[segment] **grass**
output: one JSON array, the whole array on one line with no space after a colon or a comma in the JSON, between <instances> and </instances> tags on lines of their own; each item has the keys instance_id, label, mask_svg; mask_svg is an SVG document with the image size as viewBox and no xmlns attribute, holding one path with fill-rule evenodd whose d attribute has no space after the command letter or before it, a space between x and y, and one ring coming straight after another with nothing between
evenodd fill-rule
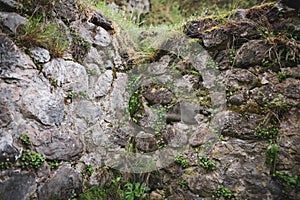
<instances>
[{"instance_id":1,"label":"grass","mask_svg":"<svg viewBox=\"0 0 300 200\"><path fill-rule=\"evenodd\" d=\"M26 25L22 31L22 34L19 35L17 39L23 46L28 47L32 47L37 46L45 48L49 50L50 54L54 57L61 57L66 49L67 49L69 45L69 41L66 32L60 27L56 23L50 22L49 22L42 16L38 16L40 17L31 17Z\"/></svg>"}]
</instances>

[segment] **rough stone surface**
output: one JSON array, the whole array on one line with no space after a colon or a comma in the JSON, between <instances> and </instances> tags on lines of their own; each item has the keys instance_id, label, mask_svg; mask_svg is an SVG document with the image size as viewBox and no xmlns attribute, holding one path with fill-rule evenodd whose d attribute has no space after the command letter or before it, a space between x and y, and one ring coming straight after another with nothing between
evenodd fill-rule
<instances>
[{"instance_id":1,"label":"rough stone surface","mask_svg":"<svg viewBox=\"0 0 300 200\"><path fill-rule=\"evenodd\" d=\"M239 50L238 48L235 59L235 66L237 67L244 68L248 68L253 66L256 65L262 64L262 63L264 59L268 59L268 51L270 50L271 46L265 43L267 42L259 40L258 40L248 41L250 42L243 44L243 45Z\"/></svg>"},{"instance_id":2,"label":"rough stone surface","mask_svg":"<svg viewBox=\"0 0 300 200\"><path fill-rule=\"evenodd\" d=\"M114 28L112 27L112 23L109 19L104 16L99 12L95 11L93 14L92 19L91 17L91 22L96 25L99 26L100 26L106 30L109 31L109 30L113 30Z\"/></svg>"},{"instance_id":3,"label":"rough stone surface","mask_svg":"<svg viewBox=\"0 0 300 200\"><path fill-rule=\"evenodd\" d=\"M50 61L50 54L48 50L38 47L34 48L33 47L30 51L31 53L31 57L36 61L40 63L45 63L49 61Z\"/></svg>"},{"instance_id":4,"label":"rough stone surface","mask_svg":"<svg viewBox=\"0 0 300 200\"><path fill-rule=\"evenodd\" d=\"M1 178L0 185L0 195L1 199L6 200L12 199L17 200L24 200L29 199L31 195L35 192L37 186L35 182L35 177L33 174L25 173L14 173L9 176L9 177L5 179Z\"/></svg>"},{"instance_id":5,"label":"rough stone surface","mask_svg":"<svg viewBox=\"0 0 300 200\"><path fill-rule=\"evenodd\" d=\"M16 13L0 12L0 21L2 22L3 26L9 29L12 33L17 34L18 28L22 25L26 25L26 24L28 20L25 18Z\"/></svg>"},{"instance_id":6,"label":"rough stone surface","mask_svg":"<svg viewBox=\"0 0 300 200\"><path fill-rule=\"evenodd\" d=\"M100 75L97 82L95 86L95 97L102 97L106 95L109 91L111 88L113 80L113 75L111 70L107 70L105 73Z\"/></svg>"},{"instance_id":7,"label":"rough stone surface","mask_svg":"<svg viewBox=\"0 0 300 200\"><path fill-rule=\"evenodd\" d=\"M4 35L0 33L0 45L1 43L0 49L1 59L0 57L1 69L1 73L2 77L7 74L8 75L13 72L16 68L25 69L34 68L34 65L27 55L20 51L20 49L13 43L11 39Z\"/></svg>"},{"instance_id":8,"label":"rough stone surface","mask_svg":"<svg viewBox=\"0 0 300 200\"><path fill-rule=\"evenodd\" d=\"M235 199L300 199L299 184L295 182L300 172L299 106L300 96L299 17L297 11L282 4L270 3L234 12L227 16L217 17L207 17L189 22L185 26L185 33L195 38L182 42L183 37L176 37L163 41L170 33L149 30L137 36L139 44L134 44L125 32L104 16L102 10L81 10L83 5L74 0L58 0L43 7L45 1L39 3L38 13L45 11L49 21L58 24L65 31L72 42L60 59L49 55L50 49L33 46L26 49L17 42L19 26L27 21L19 16L18 7L15 1L0 0L0 137L0 199L70 199L93 186L113 189L112 184L120 176L120 187L124 188L123 182L146 182L151 190L142 198L181 200L196 200L211 199L220 186L230 189ZM27 168L21 168L22 153L27 149L44 156L47 160L36 169L29 164ZM159 51L149 57L134 51L135 47L148 48L148 40L163 42ZM128 1L119 1L121 7L131 7L133 12L146 12L149 1ZM270 163L270 149L277 147L276 162ZM206 168L200 156L215 164L215 169ZM273 130L263 130L269 127L279 128L278 137L272 137ZM194 52L187 52L186 47L192 45ZM263 138L256 133L259 129L265 133ZM61 166L53 168L54 162L61 162ZM30 144L19 139L29 137ZM131 105L135 110L134 114L128 112ZM31 17L32 7L26 14ZM147 171L140 176L134 173ZM136 90L139 95L135 99ZM176 48L183 44L183 48Z\"/></svg>"},{"instance_id":9,"label":"rough stone surface","mask_svg":"<svg viewBox=\"0 0 300 200\"><path fill-rule=\"evenodd\" d=\"M64 104L63 99L59 93L53 94L55 93L50 93L49 88L41 86L36 85L31 87L24 91L21 101L22 113L27 118L32 118L37 120L41 123L45 125L53 125L57 124L58 125L62 122L64 113ZM36 97L38 93L39 98Z\"/></svg>"},{"instance_id":10,"label":"rough stone surface","mask_svg":"<svg viewBox=\"0 0 300 200\"><path fill-rule=\"evenodd\" d=\"M12 11L16 11L17 9L18 8L23 5L18 2L20 1L8 0L1 0L0 3L0 10L12 12Z\"/></svg>"},{"instance_id":11,"label":"rough stone surface","mask_svg":"<svg viewBox=\"0 0 300 200\"><path fill-rule=\"evenodd\" d=\"M249 139L255 139L255 129L258 125L258 118L259 116L254 114L247 116L243 116L240 114L232 111L228 111L228 112L219 113L216 117L217 119L221 119L221 122L216 126L219 126L222 135L227 136L231 136L235 138L238 138L246 140Z\"/></svg>"},{"instance_id":12,"label":"rough stone surface","mask_svg":"<svg viewBox=\"0 0 300 200\"><path fill-rule=\"evenodd\" d=\"M73 132L69 131L62 132L54 129L55 130L46 131L38 133L36 139L32 139L33 144L37 146L36 148L37 152L41 154L47 156L45 157L51 160L63 160L68 161L77 159L81 154L83 150L83 144L82 142Z\"/></svg>"},{"instance_id":13,"label":"rough stone surface","mask_svg":"<svg viewBox=\"0 0 300 200\"><path fill-rule=\"evenodd\" d=\"M153 151L157 149L156 141L155 137L151 134L143 132L141 132L137 134L136 139L136 144L137 148L141 149L142 151L149 152Z\"/></svg>"},{"instance_id":14,"label":"rough stone surface","mask_svg":"<svg viewBox=\"0 0 300 200\"><path fill-rule=\"evenodd\" d=\"M173 97L173 96L172 92L165 88L160 88L150 87L143 93L145 93L144 96L149 102L151 104L159 104L166 105L172 101Z\"/></svg>"},{"instance_id":15,"label":"rough stone surface","mask_svg":"<svg viewBox=\"0 0 300 200\"><path fill-rule=\"evenodd\" d=\"M71 27L78 31L81 36L82 37L88 42L92 44L98 45L101 47L105 47L111 44L111 37L107 31L103 28L95 25L92 23L87 22L85 23L81 23L77 21L71 23Z\"/></svg>"},{"instance_id":16,"label":"rough stone surface","mask_svg":"<svg viewBox=\"0 0 300 200\"><path fill-rule=\"evenodd\" d=\"M39 189L38 196L40 200L45 200L58 198L61 199L67 199L71 198L74 194L79 194L81 191L82 183L82 179L80 173L76 172L74 169L69 166L63 166L59 168L59 169L50 180L43 184Z\"/></svg>"}]
</instances>

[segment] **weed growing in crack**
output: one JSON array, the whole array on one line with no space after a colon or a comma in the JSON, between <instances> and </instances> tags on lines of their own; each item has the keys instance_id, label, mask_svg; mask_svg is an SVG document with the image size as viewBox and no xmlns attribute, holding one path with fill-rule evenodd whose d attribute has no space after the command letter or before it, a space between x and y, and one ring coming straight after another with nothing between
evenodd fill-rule
<instances>
[{"instance_id":1,"label":"weed growing in crack","mask_svg":"<svg viewBox=\"0 0 300 200\"><path fill-rule=\"evenodd\" d=\"M199 156L199 162L200 166L204 168L205 169L211 170L215 170L216 169L216 165L215 162L214 162L208 159L210 158L207 157Z\"/></svg>"},{"instance_id":2,"label":"weed growing in crack","mask_svg":"<svg viewBox=\"0 0 300 200\"><path fill-rule=\"evenodd\" d=\"M181 154L177 154L179 155L176 155L174 159L175 163L179 164L181 167L186 168L189 166L189 160L187 159L183 159L183 156Z\"/></svg>"}]
</instances>

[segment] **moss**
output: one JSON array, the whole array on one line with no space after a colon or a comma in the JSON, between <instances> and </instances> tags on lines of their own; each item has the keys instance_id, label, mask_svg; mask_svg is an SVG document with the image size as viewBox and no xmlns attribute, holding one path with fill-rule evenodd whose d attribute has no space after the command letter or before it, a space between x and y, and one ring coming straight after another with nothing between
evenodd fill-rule
<instances>
[{"instance_id":1,"label":"moss","mask_svg":"<svg viewBox=\"0 0 300 200\"><path fill-rule=\"evenodd\" d=\"M205 30L204 32L207 33L215 31L220 29L222 27L218 26L214 26L210 28Z\"/></svg>"}]
</instances>

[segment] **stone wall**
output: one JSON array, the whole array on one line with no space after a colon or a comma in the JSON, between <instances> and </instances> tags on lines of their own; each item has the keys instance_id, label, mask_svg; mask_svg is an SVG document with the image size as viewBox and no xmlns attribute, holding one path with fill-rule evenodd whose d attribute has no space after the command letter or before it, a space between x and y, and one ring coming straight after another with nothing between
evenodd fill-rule
<instances>
[{"instance_id":1,"label":"stone wall","mask_svg":"<svg viewBox=\"0 0 300 200\"><path fill-rule=\"evenodd\" d=\"M157 41L163 40L152 55L145 59L137 52L133 53L128 50L136 48L122 42L127 41L123 32L118 29L117 25L94 8L87 9L84 4L71 0L60 0L36 8L36 12L47 12L46 23L55 22L64 37L59 42L68 41L66 48L59 52L53 51L53 42L46 45L35 38L25 38L27 28L33 14L31 9L26 9L26 1L12 1L0 0L0 19L0 109L0 199L70 199L93 186L108 187L118 175L122 177L120 184L133 181L146 183L150 190L142 199L209 199L213 198L236 199L299 199L300 113L299 109L300 95L299 31L300 21L298 11L281 4L270 3L244 10L237 10L225 16L205 18L187 22L184 26L184 33L176 32L167 37L167 32L151 31L140 33L140 44L152 45Z\"/></svg>"}]
</instances>

